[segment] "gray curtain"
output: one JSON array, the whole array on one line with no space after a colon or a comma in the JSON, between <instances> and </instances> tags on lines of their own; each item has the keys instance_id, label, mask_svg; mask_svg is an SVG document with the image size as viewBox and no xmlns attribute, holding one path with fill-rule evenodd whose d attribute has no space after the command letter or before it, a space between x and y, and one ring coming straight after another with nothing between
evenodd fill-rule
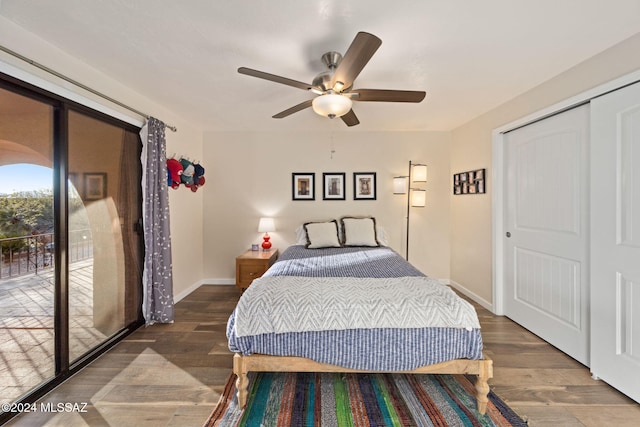
<instances>
[{"instance_id":1,"label":"gray curtain","mask_svg":"<svg viewBox=\"0 0 640 427\"><path fill-rule=\"evenodd\" d=\"M147 326L157 322L162 323L171 323L174 319L174 309L172 267L170 228L166 158L165 124L160 120L150 117L140 133L143 145L141 157L143 171L142 178L144 235L145 251L143 274L143 299L142 308L145 321Z\"/></svg>"},{"instance_id":2,"label":"gray curtain","mask_svg":"<svg viewBox=\"0 0 640 427\"><path fill-rule=\"evenodd\" d=\"M140 242L140 236L138 232L138 222L142 217L142 207L140 201L141 189L133 187L132 183L142 182L142 169L139 165L142 148L138 134L128 130L123 130L123 135L120 159L120 175L117 197L118 214L122 223L121 229L123 241L125 272L125 324L127 325L138 320L142 299L142 295L138 288L142 280L143 268L142 256L143 251Z\"/></svg>"}]
</instances>

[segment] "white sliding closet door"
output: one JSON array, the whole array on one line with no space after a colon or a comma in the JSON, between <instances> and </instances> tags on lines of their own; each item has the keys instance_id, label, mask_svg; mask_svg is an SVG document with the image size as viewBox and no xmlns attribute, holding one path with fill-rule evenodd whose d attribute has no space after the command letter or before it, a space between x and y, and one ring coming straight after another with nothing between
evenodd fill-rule
<instances>
[{"instance_id":1,"label":"white sliding closet door","mask_svg":"<svg viewBox=\"0 0 640 427\"><path fill-rule=\"evenodd\" d=\"M640 403L640 82L592 100L592 134L591 161L593 173L591 179L592 192L591 215L591 323L592 333L591 356L591 372Z\"/></svg>"},{"instance_id":2,"label":"white sliding closet door","mask_svg":"<svg viewBox=\"0 0 640 427\"><path fill-rule=\"evenodd\" d=\"M504 246L505 250L504 267L504 310L506 315L584 364L589 365L589 278L588 255L588 171L589 105L584 105L507 133L505 137L505 177Z\"/></svg>"}]
</instances>

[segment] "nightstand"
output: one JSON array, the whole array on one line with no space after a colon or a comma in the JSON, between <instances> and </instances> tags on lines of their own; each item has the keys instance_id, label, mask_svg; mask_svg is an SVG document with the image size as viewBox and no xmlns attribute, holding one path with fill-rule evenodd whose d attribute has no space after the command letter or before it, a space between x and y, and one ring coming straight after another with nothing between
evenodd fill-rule
<instances>
[{"instance_id":1,"label":"nightstand","mask_svg":"<svg viewBox=\"0 0 640 427\"><path fill-rule=\"evenodd\" d=\"M279 253L277 249L273 248L269 251L255 251L249 250L236 258L236 285L242 292L249 287L254 279L261 277L267 270L277 259Z\"/></svg>"}]
</instances>

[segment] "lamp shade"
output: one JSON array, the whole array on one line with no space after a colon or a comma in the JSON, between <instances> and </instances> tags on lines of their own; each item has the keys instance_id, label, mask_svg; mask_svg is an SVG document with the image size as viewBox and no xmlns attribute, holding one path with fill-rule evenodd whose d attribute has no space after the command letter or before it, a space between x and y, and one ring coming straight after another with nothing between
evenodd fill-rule
<instances>
[{"instance_id":1,"label":"lamp shade","mask_svg":"<svg viewBox=\"0 0 640 427\"><path fill-rule=\"evenodd\" d=\"M331 94L326 94L314 98L312 102L312 107L315 112L320 115L331 118L343 116L351 110L352 104L351 99L343 95Z\"/></svg>"},{"instance_id":2,"label":"lamp shade","mask_svg":"<svg viewBox=\"0 0 640 427\"><path fill-rule=\"evenodd\" d=\"M411 198L411 205L415 207L425 207L426 203L426 192L425 190L417 189L412 189Z\"/></svg>"},{"instance_id":3,"label":"lamp shade","mask_svg":"<svg viewBox=\"0 0 640 427\"><path fill-rule=\"evenodd\" d=\"M407 177L403 176L398 176L400 177L394 177L393 180L393 194L406 194L407 192L408 182Z\"/></svg>"},{"instance_id":4,"label":"lamp shade","mask_svg":"<svg viewBox=\"0 0 640 427\"><path fill-rule=\"evenodd\" d=\"M260 218L259 222L258 231L261 232L272 232L276 230L275 227L274 219L272 218L268 218L264 217L266 218Z\"/></svg>"},{"instance_id":5,"label":"lamp shade","mask_svg":"<svg viewBox=\"0 0 640 427\"><path fill-rule=\"evenodd\" d=\"M426 182L427 180L427 166L423 164L416 164L414 165L413 166L412 176L413 178L413 182Z\"/></svg>"}]
</instances>

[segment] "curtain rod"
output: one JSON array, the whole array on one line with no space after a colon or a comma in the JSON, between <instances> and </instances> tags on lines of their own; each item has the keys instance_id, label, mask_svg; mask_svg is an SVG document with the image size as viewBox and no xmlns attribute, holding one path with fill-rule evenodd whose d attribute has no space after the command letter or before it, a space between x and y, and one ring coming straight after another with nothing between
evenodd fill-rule
<instances>
[{"instance_id":1,"label":"curtain rod","mask_svg":"<svg viewBox=\"0 0 640 427\"><path fill-rule=\"evenodd\" d=\"M113 98L87 86L52 69L26 57L10 49L0 45L0 50L50 74L55 76L104 99L148 119L151 116L127 105ZM177 132L177 127L166 124L164 126L174 132Z\"/></svg>"}]
</instances>

